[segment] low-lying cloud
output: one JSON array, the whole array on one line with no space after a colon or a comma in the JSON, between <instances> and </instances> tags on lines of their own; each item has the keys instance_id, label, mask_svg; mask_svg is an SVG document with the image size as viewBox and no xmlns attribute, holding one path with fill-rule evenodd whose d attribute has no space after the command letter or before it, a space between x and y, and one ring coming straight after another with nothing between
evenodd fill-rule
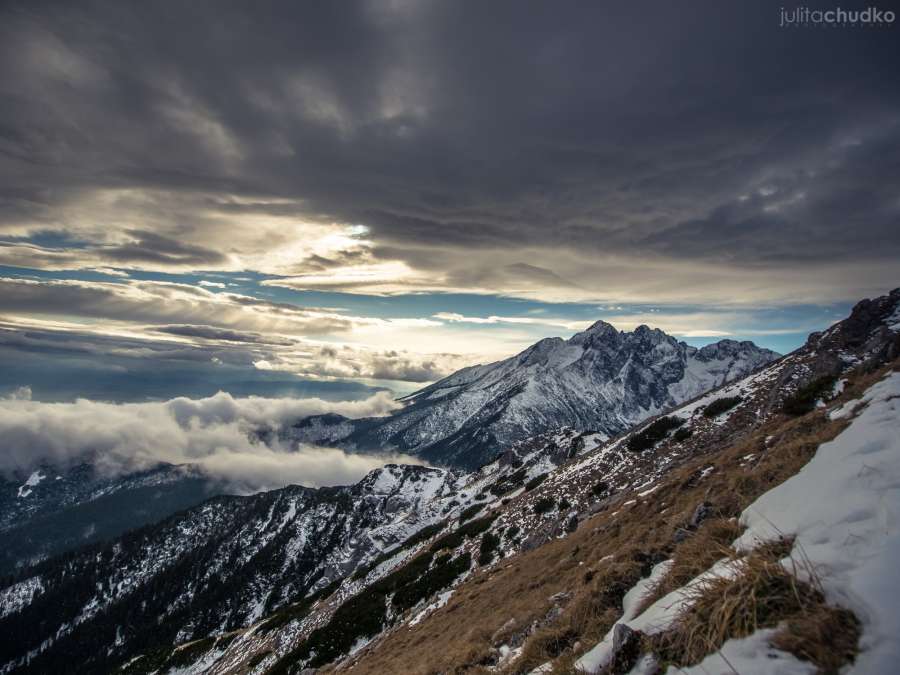
<instances>
[{"instance_id":1,"label":"low-lying cloud","mask_svg":"<svg viewBox=\"0 0 900 675\"><path fill-rule=\"evenodd\" d=\"M237 399L224 391L200 400L181 397L161 402L117 404L82 399L67 403L52 403L30 400L28 388L23 386L8 398L0 399L0 438L4 439L0 457L0 472L27 471L42 463L65 466L89 459L103 470L112 474L148 468L160 462L195 464L212 477L242 491L270 489L290 484L316 486L354 483L372 469L389 462L419 463L413 458L395 454L351 454L335 448L307 446L291 447L276 440L261 442L252 433L261 428L278 429L308 415L332 412L355 418L388 414L400 405L383 391L361 401L331 402L313 398L306 399L249 397Z\"/></svg>"}]
</instances>

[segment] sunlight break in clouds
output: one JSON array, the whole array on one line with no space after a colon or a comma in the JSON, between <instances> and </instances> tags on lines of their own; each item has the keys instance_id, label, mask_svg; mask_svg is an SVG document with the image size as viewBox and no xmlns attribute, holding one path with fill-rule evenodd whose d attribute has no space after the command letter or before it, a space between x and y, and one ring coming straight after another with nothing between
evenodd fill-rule
<instances>
[{"instance_id":1,"label":"sunlight break in clouds","mask_svg":"<svg viewBox=\"0 0 900 675\"><path fill-rule=\"evenodd\" d=\"M383 391L363 401L333 402L316 399L235 398L224 392L202 399L175 398L164 402L117 404L80 399L72 403L49 403L30 400L28 388L23 386L7 399L0 399L0 435L4 440L5 451L0 457L0 473L15 470L29 471L42 462L65 465L94 458L103 470L112 474L146 468L159 462L196 464L207 474L243 491L271 489L290 484L316 486L354 483L371 470L390 462L419 463L415 458L394 454L373 455L351 454L335 448L304 446L294 449L274 440L267 443L251 440L250 432L262 428L278 429L308 415L333 411L353 418L384 415L400 406Z\"/></svg>"}]
</instances>

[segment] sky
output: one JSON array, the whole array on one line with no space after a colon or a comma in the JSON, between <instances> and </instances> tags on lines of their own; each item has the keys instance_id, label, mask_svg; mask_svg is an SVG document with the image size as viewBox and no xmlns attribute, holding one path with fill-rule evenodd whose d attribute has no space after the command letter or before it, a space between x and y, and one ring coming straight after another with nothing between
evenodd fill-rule
<instances>
[{"instance_id":1,"label":"sky","mask_svg":"<svg viewBox=\"0 0 900 675\"><path fill-rule=\"evenodd\" d=\"M220 390L238 397L310 397L338 401L408 393L465 365L504 358L549 335L567 337L601 318L626 331L645 323L698 346L728 336L786 352L846 314L855 301L887 292L900 280L900 24L781 27L781 4L772 2L505 2L378 0L340 2L159 2L6 0L0 11L0 396L28 387L35 401L143 402L212 397Z\"/></svg>"}]
</instances>

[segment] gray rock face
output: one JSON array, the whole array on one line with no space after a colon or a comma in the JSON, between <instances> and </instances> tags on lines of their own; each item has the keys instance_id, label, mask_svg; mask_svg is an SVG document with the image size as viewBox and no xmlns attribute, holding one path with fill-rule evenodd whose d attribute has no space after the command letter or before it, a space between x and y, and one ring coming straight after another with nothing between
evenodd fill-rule
<instances>
[{"instance_id":1,"label":"gray rock face","mask_svg":"<svg viewBox=\"0 0 900 675\"><path fill-rule=\"evenodd\" d=\"M801 351L806 357L802 360L787 358L787 366L783 368L777 386L772 389L769 406L778 407L787 395L819 378L838 376L847 366L873 368L900 356L900 289L895 289L887 295L861 301L854 306L849 316L824 331L812 333Z\"/></svg>"},{"instance_id":2,"label":"gray rock face","mask_svg":"<svg viewBox=\"0 0 900 675\"><path fill-rule=\"evenodd\" d=\"M641 634L633 630L623 623L618 623L613 630L613 642L609 667L609 673L629 673L637 660L640 653Z\"/></svg>"},{"instance_id":3,"label":"gray rock face","mask_svg":"<svg viewBox=\"0 0 900 675\"><path fill-rule=\"evenodd\" d=\"M900 287L887 295L872 299L865 299L855 305L849 317L841 321L825 331L811 334L806 343L807 348L820 352L824 355L834 355L838 357L850 355L857 359L878 361L877 362L889 361L900 355L900 299Z\"/></svg>"},{"instance_id":4,"label":"gray rock face","mask_svg":"<svg viewBox=\"0 0 900 675\"><path fill-rule=\"evenodd\" d=\"M406 408L387 418L351 421L333 416L303 422L290 430L296 441L316 441L304 429L314 429L318 438L324 436L347 449L392 448L418 455L434 463L471 469L482 465L508 444L562 426L616 435L647 417L756 370L777 358L778 354L750 343L726 339L699 349L680 342L660 330L641 325L633 332L621 332L602 320L569 339L545 338L518 355L499 362L464 369L406 398Z\"/></svg>"}]
</instances>

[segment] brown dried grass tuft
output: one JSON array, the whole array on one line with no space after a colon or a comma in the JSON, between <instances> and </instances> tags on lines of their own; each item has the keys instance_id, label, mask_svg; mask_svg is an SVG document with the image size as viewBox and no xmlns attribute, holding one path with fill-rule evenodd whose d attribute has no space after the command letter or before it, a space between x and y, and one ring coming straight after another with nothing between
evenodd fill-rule
<instances>
[{"instance_id":1,"label":"brown dried grass tuft","mask_svg":"<svg viewBox=\"0 0 900 675\"><path fill-rule=\"evenodd\" d=\"M847 609L820 604L799 615L787 619L783 628L778 631L773 640L773 645L781 650L792 653L800 659L811 662L817 666L821 675L836 675L843 666L854 661L859 650L858 645L861 634L861 626L857 617Z\"/></svg>"},{"instance_id":2,"label":"brown dried grass tuft","mask_svg":"<svg viewBox=\"0 0 900 675\"><path fill-rule=\"evenodd\" d=\"M774 626L781 620L822 602L815 589L800 582L777 562L763 556L752 555L738 562L740 573L733 578L714 578L696 587L689 599L689 606L679 617L675 628L661 635L655 649L667 661L679 666L695 665L708 654L717 651L727 639L747 636L761 628Z\"/></svg>"},{"instance_id":3,"label":"brown dried grass tuft","mask_svg":"<svg viewBox=\"0 0 900 675\"><path fill-rule=\"evenodd\" d=\"M808 562L794 560L794 570L788 570L780 561L785 550L783 544L763 547L735 561L739 572L731 578L714 578L700 585L693 591L688 608L680 615L673 629L648 639L646 644L666 662L681 667L697 664L707 655L720 649L726 640L748 636L760 629L783 625L775 637L774 645L816 665L822 673L836 673L839 668L855 659L860 632L858 619L848 610L827 605L816 572Z\"/></svg>"},{"instance_id":4,"label":"brown dried grass tuft","mask_svg":"<svg viewBox=\"0 0 900 675\"><path fill-rule=\"evenodd\" d=\"M741 533L742 529L735 519L715 518L705 521L696 531L689 534L687 538L676 546L672 555L672 565L668 572L654 585L642 600L637 611L642 612L660 598L681 587L711 567L714 563L723 558L734 558L736 554L730 545Z\"/></svg>"},{"instance_id":5,"label":"brown dried grass tuft","mask_svg":"<svg viewBox=\"0 0 900 675\"><path fill-rule=\"evenodd\" d=\"M584 646L589 646L600 640L620 616L622 600L625 594L644 575L646 564L639 550L627 550L617 560L606 565L592 575L587 588L582 590L565 609L557 620L538 629L526 639L521 655L502 672L508 675L527 673L549 661L556 661L554 667L562 667L566 663L574 663L574 646L579 643Z\"/></svg>"}]
</instances>

